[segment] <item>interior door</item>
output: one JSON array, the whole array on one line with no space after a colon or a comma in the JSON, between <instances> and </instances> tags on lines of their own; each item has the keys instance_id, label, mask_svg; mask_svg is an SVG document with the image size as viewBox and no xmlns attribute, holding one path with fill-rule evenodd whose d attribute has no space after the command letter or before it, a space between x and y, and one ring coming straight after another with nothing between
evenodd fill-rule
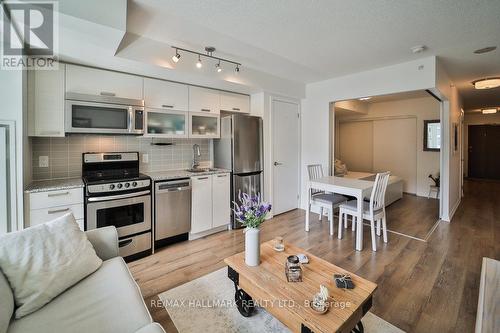
<instances>
[{"instance_id":1,"label":"interior door","mask_svg":"<svg viewBox=\"0 0 500 333\"><path fill-rule=\"evenodd\" d=\"M273 167L273 214L276 215L294 209L298 207L299 191L299 149L300 145L299 136L299 108L298 104L277 100L273 100L272 107Z\"/></svg>"},{"instance_id":2,"label":"interior door","mask_svg":"<svg viewBox=\"0 0 500 333\"><path fill-rule=\"evenodd\" d=\"M469 177L475 178L494 179L500 179L500 125L470 125L468 131L468 148L469 158L468 165L469 169L468 171Z\"/></svg>"}]
</instances>

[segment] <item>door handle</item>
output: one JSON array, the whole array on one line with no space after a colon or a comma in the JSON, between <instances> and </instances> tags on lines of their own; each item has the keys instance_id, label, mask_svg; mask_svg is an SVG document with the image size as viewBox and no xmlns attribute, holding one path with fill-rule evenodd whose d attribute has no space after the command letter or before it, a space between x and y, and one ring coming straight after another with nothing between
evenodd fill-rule
<instances>
[{"instance_id":1,"label":"door handle","mask_svg":"<svg viewBox=\"0 0 500 333\"><path fill-rule=\"evenodd\" d=\"M283 165L283 163L275 162L274 161L274 166Z\"/></svg>"},{"instance_id":2,"label":"door handle","mask_svg":"<svg viewBox=\"0 0 500 333\"><path fill-rule=\"evenodd\" d=\"M119 247L124 247L131 244L133 241L133 239L127 239L129 240L124 240L119 242Z\"/></svg>"}]
</instances>

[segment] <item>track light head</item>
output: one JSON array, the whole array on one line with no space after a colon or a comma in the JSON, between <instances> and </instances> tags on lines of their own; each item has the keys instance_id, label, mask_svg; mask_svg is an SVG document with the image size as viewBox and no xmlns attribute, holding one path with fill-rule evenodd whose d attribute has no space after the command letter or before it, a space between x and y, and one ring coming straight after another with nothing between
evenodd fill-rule
<instances>
[{"instance_id":1,"label":"track light head","mask_svg":"<svg viewBox=\"0 0 500 333\"><path fill-rule=\"evenodd\" d=\"M198 58L198 62L197 60L196 67L198 68L202 68L201 56L199 54Z\"/></svg>"},{"instance_id":2,"label":"track light head","mask_svg":"<svg viewBox=\"0 0 500 333\"><path fill-rule=\"evenodd\" d=\"M175 63L177 63L179 60L181 56L178 52L177 48L176 50L176 54L173 56L172 57L172 61Z\"/></svg>"},{"instance_id":3,"label":"track light head","mask_svg":"<svg viewBox=\"0 0 500 333\"><path fill-rule=\"evenodd\" d=\"M218 73L222 72L222 68L220 64L220 59L219 61L215 66L216 69Z\"/></svg>"},{"instance_id":4,"label":"track light head","mask_svg":"<svg viewBox=\"0 0 500 333\"><path fill-rule=\"evenodd\" d=\"M239 65L236 65L235 72L238 74L240 71Z\"/></svg>"}]
</instances>

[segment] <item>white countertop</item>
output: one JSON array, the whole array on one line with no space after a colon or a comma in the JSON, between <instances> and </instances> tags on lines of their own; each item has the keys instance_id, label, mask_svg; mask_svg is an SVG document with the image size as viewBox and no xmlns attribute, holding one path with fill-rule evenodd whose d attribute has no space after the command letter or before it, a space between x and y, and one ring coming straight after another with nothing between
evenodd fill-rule
<instances>
[{"instance_id":1,"label":"white countertop","mask_svg":"<svg viewBox=\"0 0 500 333\"><path fill-rule=\"evenodd\" d=\"M189 178L193 176L198 176L215 174L226 173L230 173L230 170L222 169L213 169L209 171L199 172L190 172L186 170L170 170L166 171L148 172L142 172L152 178L153 181L159 181L176 179L183 178Z\"/></svg>"},{"instance_id":2,"label":"white countertop","mask_svg":"<svg viewBox=\"0 0 500 333\"><path fill-rule=\"evenodd\" d=\"M63 190L77 188L83 188L84 184L82 178L72 178L70 179L54 179L48 180L34 181L27 186L24 193L33 193L58 190Z\"/></svg>"}]
</instances>

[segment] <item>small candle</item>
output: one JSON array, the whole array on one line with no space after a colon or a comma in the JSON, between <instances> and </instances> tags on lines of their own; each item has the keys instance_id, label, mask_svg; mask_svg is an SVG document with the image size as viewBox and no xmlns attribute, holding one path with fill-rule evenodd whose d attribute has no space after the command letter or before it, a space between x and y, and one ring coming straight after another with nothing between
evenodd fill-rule
<instances>
[{"instance_id":1,"label":"small candle","mask_svg":"<svg viewBox=\"0 0 500 333\"><path fill-rule=\"evenodd\" d=\"M274 248L275 250L280 252L284 251L285 247L284 246L284 242L282 237L278 236L279 237L275 237L274 242Z\"/></svg>"}]
</instances>

